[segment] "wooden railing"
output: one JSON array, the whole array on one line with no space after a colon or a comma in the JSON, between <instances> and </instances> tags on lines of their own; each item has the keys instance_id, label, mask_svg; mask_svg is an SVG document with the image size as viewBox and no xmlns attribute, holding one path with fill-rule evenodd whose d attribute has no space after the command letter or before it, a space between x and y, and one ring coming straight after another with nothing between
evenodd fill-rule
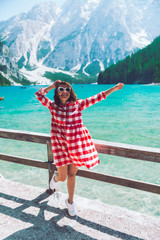
<instances>
[{"instance_id":1,"label":"wooden railing","mask_svg":"<svg viewBox=\"0 0 160 240\"><path fill-rule=\"evenodd\" d=\"M4 129L0 129L0 138L12 139L21 141L32 142L42 144L46 144L47 148L48 159L46 162L25 158L15 156L6 154L0 153L0 160L12 162L31 166L50 170L49 171L49 182L53 174L56 169L53 158L51 147L51 139L49 134L46 134L31 132L12 130ZM99 140L94 140L94 143L98 152L100 153L134 159L160 163L160 148L151 148L125 144L108 142ZM154 184L142 182L124 178L107 175L98 173L91 171L79 169L76 175L83 177L101 181L109 183L127 187L141 190L158 194L160 194L160 186Z\"/></svg>"}]
</instances>

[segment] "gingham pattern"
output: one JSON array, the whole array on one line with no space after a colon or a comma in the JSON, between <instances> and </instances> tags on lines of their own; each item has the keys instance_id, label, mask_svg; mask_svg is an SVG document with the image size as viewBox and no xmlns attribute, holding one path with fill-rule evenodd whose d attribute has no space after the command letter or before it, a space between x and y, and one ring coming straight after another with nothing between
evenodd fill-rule
<instances>
[{"instance_id":1,"label":"gingham pattern","mask_svg":"<svg viewBox=\"0 0 160 240\"><path fill-rule=\"evenodd\" d=\"M42 88L35 93L36 96L39 101L50 110L51 116L52 117L51 122L51 137L52 151L54 156L54 160L57 167L63 166L65 165L74 163L74 165L78 167L85 166L90 169L92 167L98 164L100 161L96 150L90 135L87 129L83 124L82 119L82 110L93 105L94 104L106 98L104 91L96 95L91 97L84 100L77 100L76 102L72 103L67 102L63 108L62 104L59 108L53 101L44 96L47 92Z\"/></svg>"}]
</instances>

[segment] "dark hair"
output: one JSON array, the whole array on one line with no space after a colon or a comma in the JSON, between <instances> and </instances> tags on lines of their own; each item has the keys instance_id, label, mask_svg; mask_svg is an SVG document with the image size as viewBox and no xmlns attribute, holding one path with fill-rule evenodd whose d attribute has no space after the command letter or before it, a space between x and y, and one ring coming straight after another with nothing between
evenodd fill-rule
<instances>
[{"instance_id":1,"label":"dark hair","mask_svg":"<svg viewBox=\"0 0 160 240\"><path fill-rule=\"evenodd\" d=\"M57 85L55 89L54 100L57 106L60 106L61 104L61 102L59 98L58 91L58 87L61 85L66 85L66 87L70 87L71 89L70 94L70 98L69 96L68 102L74 102L78 99L72 87L68 82L62 81L58 84Z\"/></svg>"}]
</instances>

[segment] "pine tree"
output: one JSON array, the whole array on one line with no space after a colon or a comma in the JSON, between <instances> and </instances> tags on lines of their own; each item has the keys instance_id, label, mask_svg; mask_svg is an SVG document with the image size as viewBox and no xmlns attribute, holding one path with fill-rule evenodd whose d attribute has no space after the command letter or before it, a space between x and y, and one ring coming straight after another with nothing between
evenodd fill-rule
<instances>
[{"instance_id":1,"label":"pine tree","mask_svg":"<svg viewBox=\"0 0 160 240\"><path fill-rule=\"evenodd\" d=\"M123 83L132 84L136 83L143 84L155 82L155 83L159 83L160 81L160 36L159 36L149 45L131 56L126 57L124 60L112 65L103 72L100 72L99 76L98 77L98 83L100 84L104 84L117 83L121 81L123 81Z\"/></svg>"}]
</instances>

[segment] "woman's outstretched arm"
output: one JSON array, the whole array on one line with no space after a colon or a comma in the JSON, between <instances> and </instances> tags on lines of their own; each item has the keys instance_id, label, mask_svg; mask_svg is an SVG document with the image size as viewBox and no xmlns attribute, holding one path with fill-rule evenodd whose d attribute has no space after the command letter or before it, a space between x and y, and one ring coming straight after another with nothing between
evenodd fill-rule
<instances>
[{"instance_id":1,"label":"woman's outstretched arm","mask_svg":"<svg viewBox=\"0 0 160 240\"><path fill-rule=\"evenodd\" d=\"M95 104L104 99L106 99L106 97L115 91L116 91L122 88L125 85L122 83L118 83L118 84L111 88L105 91L103 91L99 93L94 96L87 98L83 100L79 100L79 105L81 109L81 110L85 110L84 109L89 107Z\"/></svg>"},{"instance_id":2,"label":"woman's outstretched arm","mask_svg":"<svg viewBox=\"0 0 160 240\"><path fill-rule=\"evenodd\" d=\"M106 97L115 91L122 89L122 87L125 85L122 83L118 83L118 84L111 88L105 91L104 92Z\"/></svg>"}]
</instances>

